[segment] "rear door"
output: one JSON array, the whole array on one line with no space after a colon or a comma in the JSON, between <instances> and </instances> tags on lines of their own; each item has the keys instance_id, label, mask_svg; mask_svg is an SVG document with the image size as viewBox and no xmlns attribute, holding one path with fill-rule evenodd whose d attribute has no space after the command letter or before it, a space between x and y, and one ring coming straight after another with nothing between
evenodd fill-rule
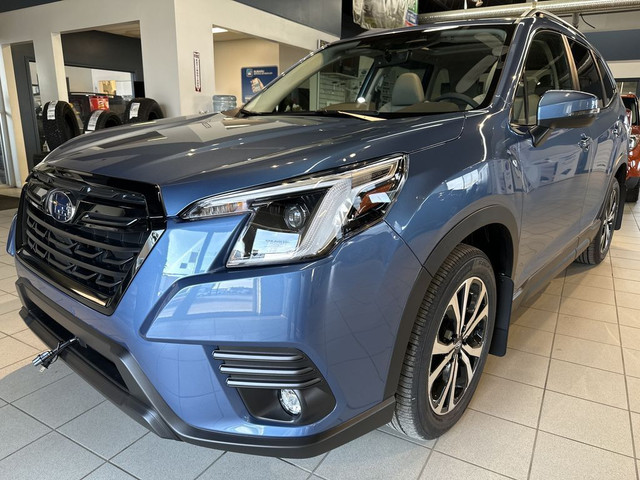
<instances>
[{"instance_id":1,"label":"rear door","mask_svg":"<svg viewBox=\"0 0 640 480\"><path fill-rule=\"evenodd\" d=\"M595 55L593 51L585 45L577 41L571 40L570 46L577 73L579 90L597 95L599 101L600 111L595 122L590 126L587 138L588 145L587 168L590 173L581 221L581 225L583 229L590 225L597 219L611 179L611 171L614 165L619 137L623 132L624 126L616 96L615 85L610 77L601 59Z\"/></svg>"}]
</instances>

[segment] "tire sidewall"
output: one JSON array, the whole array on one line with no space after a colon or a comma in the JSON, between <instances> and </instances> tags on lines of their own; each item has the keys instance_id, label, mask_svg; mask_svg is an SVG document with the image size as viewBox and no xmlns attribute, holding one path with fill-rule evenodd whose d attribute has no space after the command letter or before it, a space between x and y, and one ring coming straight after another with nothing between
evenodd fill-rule
<instances>
[{"instance_id":1,"label":"tire sidewall","mask_svg":"<svg viewBox=\"0 0 640 480\"><path fill-rule=\"evenodd\" d=\"M597 263L602 262L606 257L610 249L613 238L615 227L612 231L611 238L607 247L604 252L601 252L601 243L602 237L601 232L603 225L607 218L609 199L611 194L614 189L617 190L617 201L616 218L617 218L621 204L620 186L617 180L614 178L607 191L600 219L600 227L597 234L596 241L596 246L594 253L597 259Z\"/></svg>"},{"instance_id":2,"label":"tire sidewall","mask_svg":"<svg viewBox=\"0 0 640 480\"><path fill-rule=\"evenodd\" d=\"M463 414L471 399L479 381L487 357L491 342L495 320L497 289L493 270L488 259L479 250L477 254L469 255L458 263L457 268L445 280L435 295L432 307L427 315L426 332L422 337L418 350L419 365L417 371L420 376L418 382L415 382L413 396L416 400L419 424L429 437L440 436L455 424ZM489 306L489 315L487 327L487 332L482 354L474 376L463 397L453 411L444 415L438 415L432 410L429 397L427 380L434 344L441 320L450 300L460 285L468 278L478 276L485 284L487 291Z\"/></svg>"}]
</instances>

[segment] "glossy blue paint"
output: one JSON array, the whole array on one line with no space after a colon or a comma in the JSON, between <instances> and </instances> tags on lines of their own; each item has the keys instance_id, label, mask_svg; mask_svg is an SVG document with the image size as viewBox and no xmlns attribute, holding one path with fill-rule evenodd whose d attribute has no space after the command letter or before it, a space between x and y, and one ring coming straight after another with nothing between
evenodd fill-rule
<instances>
[{"instance_id":1,"label":"glossy blue paint","mask_svg":"<svg viewBox=\"0 0 640 480\"><path fill-rule=\"evenodd\" d=\"M195 200L216 194L281 181L296 176L332 169L356 162L447 142L459 136L464 122L462 113L450 113L430 117L402 118L373 123L364 122L355 118L291 117L282 116L272 117L228 118L221 114L177 119L165 119L129 127L106 130L72 140L53 152L48 158L48 163L73 170L86 171L110 177L139 180L160 186L167 214L176 215Z\"/></svg>"},{"instance_id":2,"label":"glossy blue paint","mask_svg":"<svg viewBox=\"0 0 640 480\"><path fill-rule=\"evenodd\" d=\"M220 252L220 246L243 219L237 216L186 224L172 221L136 276L114 314L106 316L71 299L17 262L18 276L29 279L35 287L75 316L127 349L174 412L189 423L210 430L270 436L303 436L338 425L381 401L391 358L395 336L408 295L421 267L404 242L383 222L341 244L330 256L316 262L256 269L241 269L231 272L205 273L195 265L184 265L185 253L190 246L200 259L208 261ZM338 404L333 412L317 424L297 427L256 424L234 413L245 410L235 391L227 387L208 354L217 344L277 346L299 348L309 356L330 384ZM386 272L380 276L370 272Z\"/></svg>"},{"instance_id":3,"label":"glossy blue paint","mask_svg":"<svg viewBox=\"0 0 640 480\"><path fill-rule=\"evenodd\" d=\"M203 116L162 120L94 133L65 144L48 156L47 163L71 170L159 185L167 217L167 226L112 315L106 316L66 295L17 260L18 275L78 319L126 349L173 412L186 423L207 431L278 437L298 437L325 432L384 402L394 362L402 361L407 342L396 342L413 324L415 315L402 323L412 301L411 292L436 249L447 241L448 234L486 208L498 213L496 223L510 230L514 253L513 271L501 271L520 288L536 275L559 262L558 255L568 248L575 254L579 238L596 220L614 170L626 162L626 132L615 135L612 127L624 118L624 108L619 98L604 106L591 127L554 129L541 145L534 145L530 129L512 124L512 107L525 56L537 31L552 29L573 39L580 35L571 28L542 17L516 19L512 42L493 96L483 108L440 114L392 118L377 122L311 115ZM178 214L197 199L377 159L399 153L407 154L408 170L404 186L384 219L338 242L328 254L313 260L274 266L230 269L225 267L229 249L248 219L246 214L189 222L180 220ZM296 348L304 352L326 379L337 405L325 418L308 425L284 425L251 418L236 390L227 387L210 352L219 345ZM540 110L555 115L567 107L556 100ZM6 249L15 254L15 222ZM580 148L583 136L591 138L591 148ZM485 25L514 23L506 20L476 22ZM447 255L434 261L439 266Z\"/></svg>"}]
</instances>

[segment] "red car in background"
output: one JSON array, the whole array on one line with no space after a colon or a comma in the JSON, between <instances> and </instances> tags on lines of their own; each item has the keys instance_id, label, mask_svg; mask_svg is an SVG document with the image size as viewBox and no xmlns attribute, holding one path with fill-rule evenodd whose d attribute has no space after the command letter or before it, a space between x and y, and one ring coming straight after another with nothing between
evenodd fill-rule
<instances>
[{"instance_id":1,"label":"red car in background","mask_svg":"<svg viewBox=\"0 0 640 480\"><path fill-rule=\"evenodd\" d=\"M640 122L638 106L638 97L633 94L625 94L621 96L626 108L631 111L631 134L629 137L629 156L628 169L626 181L626 185L627 195L626 200L635 203L638 199L640 191Z\"/></svg>"}]
</instances>

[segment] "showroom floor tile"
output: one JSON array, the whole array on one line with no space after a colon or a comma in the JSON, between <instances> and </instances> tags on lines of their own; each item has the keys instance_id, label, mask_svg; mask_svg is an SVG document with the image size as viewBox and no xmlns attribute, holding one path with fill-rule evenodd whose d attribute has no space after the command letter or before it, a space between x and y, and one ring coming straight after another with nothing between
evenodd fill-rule
<instances>
[{"instance_id":1,"label":"showroom floor tile","mask_svg":"<svg viewBox=\"0 0 640 480\"><path fill-rule=\"evenodd\" d=\"M29 363L43 345L25 326L18 314L19 302L13 285L16 279L11 257L4 253L5 239L0 237L0 440L0 479L58 478L72 480L259 478L335 480L350 479L525 479L530 480L575 479L639 480L640 456L640 227L640 204L626 204L623 230L616 232L609 257L598 267L573 264L540 294L515 313L506 357L489 357L474 400L457 426L436 441L412 441L386 426L329 453L308 459L272 459L218 451L158 438L128 418L77 377L63 362L57 362L43 375ZM0 210L0 234L5 235L13 212Z\"/></svg>"}]
</instances>

